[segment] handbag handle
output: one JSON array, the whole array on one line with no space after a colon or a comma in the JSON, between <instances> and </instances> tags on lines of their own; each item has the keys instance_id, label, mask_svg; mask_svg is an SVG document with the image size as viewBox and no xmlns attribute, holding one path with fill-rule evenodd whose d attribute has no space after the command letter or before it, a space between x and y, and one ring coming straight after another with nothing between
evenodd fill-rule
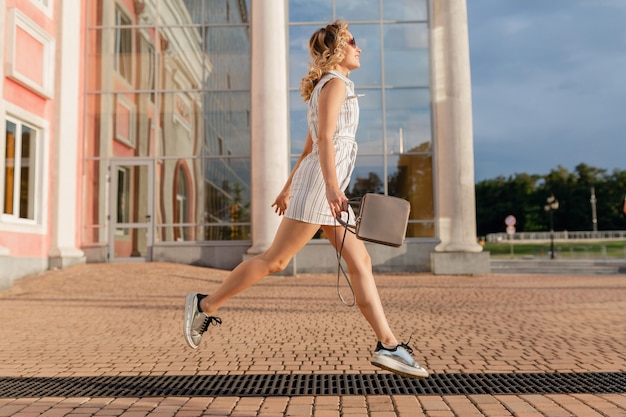
<instances>
[{"instance_id":1,"label":"handbag handle","mask_svg":"<svg viewBox=\"0 0 626 417\"><path fill-rule=\"evenodd\" d=\"M356 226L354 225L349 224L349 219L348 217L348 222L344 221L341 217L341 214L337 216L336 215L335 220L348 231L353 234L356 234ZM356 206L360 207L362 197L354 197L352 198L347 200L347 203L356 207ZM356 220L357 224L359 220L359 217L358 216ZM348 215L349 217L349 213L348 211Z\"/></svg>"}]
</instances>

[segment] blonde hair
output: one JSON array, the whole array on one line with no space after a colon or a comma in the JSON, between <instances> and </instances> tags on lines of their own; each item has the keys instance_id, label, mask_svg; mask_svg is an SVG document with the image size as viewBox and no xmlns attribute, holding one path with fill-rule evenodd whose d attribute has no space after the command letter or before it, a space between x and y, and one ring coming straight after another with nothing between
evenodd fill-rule
<instances>
[{"instance_id":1,"label":"blonde hair","mask_svg":"<svg viewBox=\"0 0 626 417\"><path fill-rule=\"evenodd\" d=\"M302 78L300 88L301 95L305 102L310 99L313 89L324 75L336 68L339 63L345 58L345 49L348 44L347 34L348 24L345 20L337 20L323 28L318 29L311 37L309 41L309 48L312 61L310 64L308 74Z\"/></svg>"}]
</instances>

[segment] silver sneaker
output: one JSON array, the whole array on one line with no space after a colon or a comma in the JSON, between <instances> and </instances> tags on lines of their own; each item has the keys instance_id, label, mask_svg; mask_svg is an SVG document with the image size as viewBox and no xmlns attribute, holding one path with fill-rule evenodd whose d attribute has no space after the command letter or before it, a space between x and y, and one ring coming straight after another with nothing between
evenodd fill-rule
<instances>
[{"instance_id":1,"label":"silver sneaker","mask_svg":"<svg viewBox=\"0 0 626 417\"><path fill-rule=\"evenodd\" d=\"M392 349L385 348L379 341L371 360L372 364L381 368L408 378L425 378L429 376L428 371L415 361L411 355L412 350L408 345L403 343L398 345Z\"/></svg>"},{"instance_id":2,"label":"silver sneaker","mask_svg":"<svg viewBox=\"0 0 626 417\"><path fill-rule=\"evenodd\" d=\"M184 322L183 331L185 340L190 347L197 350L203 334L207 329L210 324L221 324L222 320L218 317L209 316L203 312L199 311L198 306L198 298L206 297L204 295L195 293L189 293L186 298Z\"/></svg>"}]
</instances>

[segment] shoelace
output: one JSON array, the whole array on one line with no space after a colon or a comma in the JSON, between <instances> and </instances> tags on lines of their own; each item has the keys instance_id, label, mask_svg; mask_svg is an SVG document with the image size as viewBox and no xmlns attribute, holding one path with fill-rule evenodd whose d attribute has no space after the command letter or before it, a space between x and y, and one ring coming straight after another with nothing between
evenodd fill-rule
<instances>
[{"instance_id":1,"label":"shoelace","mask_svg":"<svg viewBox=\"0 0 626 417\"><path fill-rule=\"evenodd\" d=\"M404 348L410 354L414 353L413 352L413 350L409 345L409 344L412 338L412 333L408 341L405 343L399 343L398 346L400 346Z\"/></svg>"},{"instance_id":2,"label":"shoelace","mask_svg":"<svg viewBox=\"0 0 626 417\"><path fill-rule=\"evenodd\" d=\"M413 349L407 344L409 343L399 343L397 346L403 347L409 354L411 354L413 353Z\"/></svg>"},{"instance_id":3,"label":"shoelace","mask_svg":"<svg viewBox=\"0 0 626 417\"><path fill-rule=\"evenodd\" d=\"M221 325L222 323L221 319L218 317L210 316L206 316L198 332L202 335L207 329L210 324L219 325L217 324Z\"/></svg>"}]
</instances>

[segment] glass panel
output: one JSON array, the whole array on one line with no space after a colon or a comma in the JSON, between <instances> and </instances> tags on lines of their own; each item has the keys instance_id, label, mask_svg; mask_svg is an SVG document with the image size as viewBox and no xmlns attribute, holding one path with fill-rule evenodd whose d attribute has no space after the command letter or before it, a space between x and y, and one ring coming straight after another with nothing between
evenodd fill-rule
<instances>
[{"instance_id":1,"label":"glass panel","mask_svg":"<svg viewBox=\"0 0 626 417\"><path fill-rule=\"evenodd\" d=\"M20 173L20 218L35 220L35 187L37 164L37 142L36 131L26 126L22 126L21 154Z\"/></svg>"},{"instance_id":2,"label":"glass panel","mask_svg":"<svg viewBox=\"0 0 626 417\"><path fill-rule=\"evenodd\" d=\"M320 22L329 23L333 19L332 0L289 0L289 22Z\"/></svg>"},{"instance_id":3,"label":"glass panel","mask_svg":"<svg viewBox=\"0 0 626 417\"><path fill-rule=\"evenodd\" d=\"M295 154L300 155L304 148L308 131L307 113L308 109L307 103L304 102L299 91L290 91L290 127L291 147L290 151L292 155Z\"/></svg>"},{"instance_id":4,"label":"glass panel","mask_svg":"<svg viewBox=\"0 0 626 417\"><path fill-rule=\"evenodd\" d=\"M376 24L351 24L348 28L355 38L358 46L361 50L360 59L361 64L360 68L351 72L350 77L355 83L357 89L369 86L380 86L382 82L381 51L380 32L380 26Z\"/></svg>"},{"instance_id":5,"label":"glass panel","mask_svg":"<svg viewBox=\"0 0 626 417\"><path fill-rule=\"evenodd\" d=\"M14 186L15 182L15 170L16 156L15 154L17 125L9 121L6 121L6 133L5 156L5 173L4 177L5 181L4 186L4 208L3 212L6 214L13 214L14 208L13 209L15 194Z\"/></svg>"},{"instance_id":6,"label":"glass panel","mask_svg":"<svg viewBox=\"0 0 626 417\"><path fill-rule=\"evenodd\" d=\"M387 153L426 152L431 152L431 110L429 89L390 89L386 90L385 106L386 110L386 125Z\"/></svg>"},{"instance_id":7,"label":"glass panel","mask_svg":"<svg viewBox=\"0 0 626 417\"><path fill-rule=\"evenodd\" d=\"M236 155L250 155L250 92L206 92L202 98L203 113L198 115L203 125L203 155L223 156ZM179 140L174 137L170 140Z\"/></svg>"},{"instance_id":8,"label":"glass panel","mask_svg":"<svg viewBox=\"0 0 626 417\"><path fill-rule=\"evenodd\" d=\"M148 254L147 249L147 245L148 227L119 227L115 229L113 251L114 251L113 258L146 258Z\"/></svg>"},{"instance_id":9,"label":"glass panel","mask_svg":"<svg viewBox=\"0 0 626 417\"><path fill-rule=\"evenodd\" d=\"M380 16L379 11L379 0L368 0L350 1L340 0L335 2L336 11L335 12L337 17L341 17L351 22L367 20L379 20Z\"/></svg>"},{"instance_id":10,"label":"glass panel","mask_svg":"<svg viewBox=\"0 0 626 417\"><path fill-rule=\"evenodd\" d=\"M248 22L250 10L250 1L246 0L245 5L239 0L224 0L218 1L196 0L170 1L168 0L159 0L160 19L160 23L166 25L175 23L194 24L220 24L227 23L236 24ZM172 16L176 16L178 20L174 22Z\"/></svg>"},{"instance_id":11,"label":"glass panel","mask_svg":"<svg viewBox=\"0 0 626 417\"><path fill-rule=\"evenodd\" d=\"M157 100L163 110L159 117L159 125L153 127L154 135L154 151L150 155L191 157L200 152L202 137L207 121L203 119L202 107L202 97L201 93L185 92L181 91L174 93L164 93L158 94Z\"/></svg>"},{"instance_id":12,"label":"glass panel","mask_svg":"<svg viewBox=\"0 0 626 417\"><path fill-rule=\"evenodd\" d=\"M407 229L406 237L421 238L431 238L435 237L435 227L433 221L415 222L409 221Z\"/></svg>"},{"instance_id":13,"label":"glass panel","mask_svg":"<svg viewBox=\"0 0 626 417\"><path fill-rule=\"evenodd\" d=\"M210 27L206 29L204 52L209 56L203 55L204 62L202 66L200 79L207 80L202 88L221 90L250 90L251 67L250 52L251 45L250 34L248 27Z\"/></svg>"},{"instance_id":14,"label":"glass panel","mask_svg":"<svg viewBox=\"0 0 626 417\"><path fill-rule=\"evenodd\" d=\"M112 113L112 101L113 95L89 94L86 98L86 111L85 134L84 144L86 157L99 157L101 154L106 155L109 141L105 140L108 135L104 134L112 129L106 127L112 125L113 118Z\"/></svg>"},{"instance_id":15,"label":"glass panel","mask_svg":"<svg viewBox=\"0 0 626 417\"><path fill-rule=\"evenodd\" d=\"M381 193L384 192L385 173L383 169L383 156L358 156L357 159L355 169L352 175L351 181L345 194L350 198L353 197L359 197L369 192Z\"/></svg>"},{"instance_id":16,"label":"glass panel","mask_svg":"<svg viewBox=\"0 0 626 417\"><path fill-rule=\"evenodd\" d=\"M105 203L101 203L107 201L106 188L108 173L107 165L98 160L87 160L85 164L85 177L86 179L84 191L85 196L83 201L90 202L102 202L99 204L84 204L83 213L85 227L83 239L83 244L88 245L106 242L105 234L102 232L106 223Z\"/></svg>"},{"instance_id":17,"label":"glass panel","mask_svg":"<svg viewBox=\"0 0 626 417\"><path fill-rule=\"evenodd\" d=\"M301 79L308 73L308 67L311 61L308 44L310 38L318 26L289 26L289 84L290 88L298 88L299 90Z\"/></svg>"},{"instance_id":18,"label":"glass panel","mask_svg":"<svg viewBox=\"0 0 626 417\"><path fill-rule=\"evenodd\" d=\"M156 219L159 226L157 230L157 241L175 241L205 239L213 239L217 232L227 230L219 228L208 228L213 235L206 235L201 226L205 223L224 223L228 231L228 236L239 236L238 239L249 239L249 235L230 230L233 226L226 223L250 222L250 158L217 158L169 159L161 160L158 164L156 184L157 200L161 202L157 207ZM177 185L173 188L165 185L173 182Z\"/></svg>"},{"instance_id":19,"label":"glass panel","mask_svg":"<svg viewBox=\"0 0 626 417\"><path fill-rule=\"evenodd\" d=\"M146 90L157 88L159 73L166 73L164 69L165 61L159 59L160 49L165 47L165 43L157 44L154 29L118 28L92 29L87 32L88 53L86 69L87 73L87 90L91 92L96 91L102 91L109 92L113 91ZM107 53L109 44L115 42L120 30L127 32L132 40L134 47L128 51L123 53L114 50Z\"/></svg>"},{"instance_id":20,"label":"glass panel","mask_svg":"<svg viewBox=\"0 0 626 417\"><path fill-rule=\"evenodd\" d=\"M388 168L389 172L388 179L389 194L407 199L411 204L411 212L410 219L415 220L432 220L434 217L434 204L432 172L432 159L431 155L401 155L399 156L388 156Z\"/></svg>"},{"instance_id":21,"label":"glass panel","mask_svg":"<svg viewBox=\"0 0 626 417\"><path fill-rule=\"evenodd\" d=\"M116 72L128 82L132 82L133 74L132 75L133 34L133 30L124 26L130 26L132 23L131 19L118 7L116 7L115 14L115 19L114 23L116 27L113 32L114 35L113 40L114 47L113 52L113 65Z\"/></svg>"},{"instance_id":22,"label":"glass panel","mask_svg":"<svg viewBox=\"0 0 626 417\"><path fill-rule=\"evenodd\" d=\"M365 96L359 97L360 117L359 126L357 131L356 138L358 145L358 151L360 155L374 153L381 154L383 151L383 127L382 96L380 90L376 89L368 89L366 90L358 90L357 92Z\"/></svg>"},{"instance_id":23,"label":"glass panel","mask_svg":"<svg viewBox=\"0 0 626 417\"><path fill-rule=\"evenodd\" d=\"M383 16L384 20L426 20L428 17L427 0L383 0Z\"/></svg>"},{"instance_id":24,"label":"glass panel","mask_svg":"<svg viewBox=\"0 0 626 417\"><path fill-rule=\"evenodd\" d=\"M428 28L426 24L411 23L409 24L384 24L385 63L385 86L429 86L429 80Z\"/></svg>"},{"instance_id":25,"label":"glass panel","mask_svg":"<svg viewBox=\"0 0 626 417\"><path fill-rule=\"evenodd\" d=\"M250 223L250 191L249 184L236 177L230 169L234 165L247 165L249 160L225 159L207 159L206 164L204 183L204 212L205 232L204 239L209 240L250 240L249 227L229 224L230 223ZM217 227L209 226L210 223L220 223L224 225Z\"/></svg>"}]
</instances>

